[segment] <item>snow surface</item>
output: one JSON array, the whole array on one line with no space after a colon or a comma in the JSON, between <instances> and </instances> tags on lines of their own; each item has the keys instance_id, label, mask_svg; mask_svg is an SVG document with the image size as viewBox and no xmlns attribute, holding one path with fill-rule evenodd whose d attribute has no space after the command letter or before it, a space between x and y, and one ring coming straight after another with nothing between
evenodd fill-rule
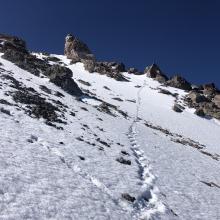
<instances>
[{"instance_id":1,"label":"snow surface","mask_svg":"<svg viewBox=\"0 0 220 220\"><path fill-rule=\"evenodd\" d=\"M11 115L0 113L0 219L94 219L105 220L150 219L215 220L220 219L220 188L219 161L188 145L183 145L172 140L177 137L196 141L205 146L203 150L214 155L220 154L220 125L218 121L201 118L195 115L193 109L186 108L182 113L177 113L172 110L175 99L171 96L159 93L157 88L163 88L162 85L144 75L140 76L124 73L130 82L120 82L97 73L88 73L84 68L82 63L72 64L66 57L59 55L52 55L58 58L73 71L73 77L81 89L88 90L96 99L86 96L82 97L82 103L53 84L46 78L37 77L17 67L12 63L0 58L2 73L11 73L13 77L26 86L34 89L50 102L50 99L58 100L68 107L64 113L67 124L62 126L65 130L60 130L46 125L42 119L31 118L15 106L0 104L4 109L9 110ZM114 105L128 114L128 118L123 117L119 112L114 111L115 117L97 110L102 100ZM5 93L15 90L9 86L10 82L4 81L0 88L0 98L16 105L11 96ZM178 89L167 87L170 92L180 94L177 101L181 104L181 98L187 93ZM174 136L165 134L159 129L151 129L146 123L169 130ZM137 199L132 203L122 197L125 192ZM115 160L120 157L131 161L131 165L125 165ZM40 89L41 84L52 90L51 96ZM57 90L66 96L61 98L54 95ZM80 82L79 79L90 83L91 87ZM204 183L216 183L211 187ZM43 54L34 54L42 58ZM75 116L71 116L70 112L74 112ZM20 108L25 106L19 103Z\"/></svg>"}]
</instances>

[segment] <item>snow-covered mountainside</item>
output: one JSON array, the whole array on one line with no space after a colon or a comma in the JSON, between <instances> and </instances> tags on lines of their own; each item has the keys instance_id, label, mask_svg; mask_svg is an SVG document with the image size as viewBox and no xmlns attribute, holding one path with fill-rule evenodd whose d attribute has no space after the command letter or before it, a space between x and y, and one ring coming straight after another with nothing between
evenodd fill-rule
<instances>
[{"instance_id":1,"label":"snow-covered mountainside","mask_svg":"<svg viewBox=\"0 0 220 220\"><path fill-rule=\"evenodd\" d=\"M216 118L200 117L194 113L196 108L190 108L185 99L187 91L165 85L142 74L133 74L129 72L122 72L119 80L112 76L95 72L91 73L85 69L85 63L80 60L75 62L63 55L51 55L39 53L30 53L23 59L18 56L21 50L19 41L19 48L12 48L16 53L13 62L9 61L7 51L1 51L0 56L0 213L0 219L55 219L60 220L71 219L78 220L89 219L106 220L158 219L169 220L175 219L188 220L220 220L220 121ZM35 58L36 67L30 62ZM60 76L53 75L53 71L58 72ZM103 65L99 64L98 69Z\"/></svg>"}]
</instances>

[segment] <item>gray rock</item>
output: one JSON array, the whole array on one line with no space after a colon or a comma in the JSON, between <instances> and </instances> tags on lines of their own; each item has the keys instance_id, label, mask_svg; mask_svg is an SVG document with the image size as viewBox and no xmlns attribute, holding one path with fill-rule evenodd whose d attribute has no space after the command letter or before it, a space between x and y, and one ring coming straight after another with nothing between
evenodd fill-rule
<instances>
[{"instance_id":1,"label":"gray rock","mask_svg":"<svg viewBox=\"0 0 220 220\"><path fill-rule=\"evenodd\" d=\"M129 68L128 71L128 73L133 74L134 74L139 71L135 68Z\"/></svg>"},{"instance_id":2,"label":"gray rock","mask_svg":"<svg viewBox=\"0 0 220 220\"><path fill-rule=\"evenodd\" d=\"M131 165L131 161L123 158L124 157L120 157L116 159L116 161L125 165Z\"/></svg>"},{"instance_id":3,"label":"gray rock","mask_svg":"<svg viewBox=\"0 0 220 220\"><path fill-rule=\"evenodd\" d=\"M214 83L208 83L210 84L206 84L202 85L203 93L207 96L211 98L212 98L218 93L218 89L216 87Z\"/></svg>"},{"instance_id":4,"label":"gray rock","mask_svg":"<svg viewBox=\"0 0 220 220\"><path fill-rule=\"evenodd\" d=\"M92 60L82 60L82 61L84 65L84 67L88 72L93 73L95 71L95 67L96 63Z\"/></svg>"},{"instance_id":5,"label":"gray rock","mask_svg":"<svg viewBox=\"0 0 220 220\"><path fill-rule=\"evenodd\" d=\"M84 66L86 70L92 73L92 72L96 72L103 75L107 75L109 77L113 78L118 81L129 81L120 73L122 72L126 71L125 70L124 64L120 63L110 62L97 62L90 60L83 60Z\"/></svg>"},{"instance_id":6,"label":"gray rock","mask_svg":"<svg viewBox=\"0 0 220 220\"><path fill-rule=\"evenodd\" d=\"M216 94L214 98L213 101L218 108L220 108L220 94L217 94L217 96Z\"/></svg>"},{"instance_id":7,"label":"gray rock","mask_svg":"<svg viewBox=\"0 0 220 220\"><path fill-rule=\"evenodd\" d=\"M190 98L193 103L208 102L209 100L203 95L202 95L195 91L191 91L188 95L189 99Z\"/></svg>"},{"instance_id":8,"label":"gray rock","mask_svg":"<svg viewBox=\"0 0 220 220\"><path fill-rule=\"evenodd\" d=\"M169 80L165 83L168 87L169 86L181 89L186 90L188 91L192 89L191 84L186 80L182 77L178 75L173 76L170 80Z\"/></svg>"},{"instance_id":9,"label":"gray rock","mask_svg":"<svg viewBox=\"0 0 220 220\"><path fill-rule=\"evenodd\" d=\"M144 72L146 73L147 77L153 78L154 79L161 83L165 83L168 79L168 78L160 69L158 65L154 63L154 65L153 63L150 67L146 67L146 68Z\"/></svg>"},{"instance_id":10,"label":"gray rock","mask_svg":"<svg viewBox=\"0 0 220 220\"><path fill-rule=\"evenodd\" d=\"M174 111L179 113L183 112L183 107L182 106L178 104L174 104L173 109Z\"/></svg>"},{"instance_id":11,"label":"gray rock","mask_svg":"<svg viewBox=\"0 0 220 220\"><path fill-rule=\"evenodd\" d=\"M68 68L58 65L53 65L46 70L45 75L47 75L49 78L51 82L52 82L66 91L70 94L75 96L79 96L82 95L82 92L78 86L72 78L72 71Z\"/></svg>"},{"instance_id":12,"label":"gray rock","mask_svg":"<svg viewBox=\"0 0 220 220\"><path fill-rule=\"evenodd\" d=\"M64 53L67 57L68 58L72 60L72 62L79 62L83 59L88 60L95 60L95 56L92 53L88 47L85 43L78 39L74 36L70 34L68 34L65 39L65 44Z\"/></svg>"},{"instance_id":13,"label":"gray rock","mask_svg":"<svg viewBox=\"0 0 220 220\"><path fill-rule=\"evenodd\" d=\"M151 78L157 78L155 77L159 74L162 74L162 72L157 64L153 63L155 64L153 64L149 67L146 67L144 73L146 73L147 76Z\"/></svg>"},{"instance_id":14,"label":"gray rock","mask_svg":"<svg viewBox=\"0 0 220 220\"><path fill-rule=\"evenodd\" d=\"M128 201L133 203L136 199L134 199L136 198L131 196L127 193L123 193L122 196L122 198Z\"/></svg>"},{"instance_id":15,"label":"gray rock","mask_svg":"<svg viewBox=\"0 0 220 220\"><path fill-rule=\"evenodd\" d=\"M3 34L0 34L0 52L4 52L9 49L20 51L26 53L27 53L26 46L26 42L21 39L15 36L11 36Z\"/></svg>"},{"instance_id":16,"label":"gray rock","mask_svg":"<svg viewBox=\"0 0 220 220\"><path fill-rule=\"evenodd\" d=\"M212 117L213 117L220 120L220 109L214 104L216 103L210 102L206 102L208 103L204 103L201 107L202 107L205 114L206 115Z\"/></svg>"},{"instance_id":17,"label":"gray rock","mask_svg":"<svg viewBox=\"0 0 220 220\"><path fill-rule=\"evenodd\" d=\"M155 79L157 81L161 83L165 83L168 79L166 75L162 74L158 74Z\"/></svg>"},{"instance_id":18,"label":"gray rock","mask_svg":"<svg viewBox=\"0 0 220 220\"><path fill-rule=\"evenodd\" d=\"M195 114L201 117L205 117L205 114L202 108L198 108L197 110L196 108Z\"/></svg>"}]
</instances>

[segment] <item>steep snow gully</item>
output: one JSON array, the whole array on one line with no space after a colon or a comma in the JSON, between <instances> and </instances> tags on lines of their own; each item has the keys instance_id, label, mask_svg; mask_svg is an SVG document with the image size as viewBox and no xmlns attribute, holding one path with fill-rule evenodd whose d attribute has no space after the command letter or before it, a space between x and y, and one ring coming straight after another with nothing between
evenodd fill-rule
<instances>
[{"instance_id":1,"label":"steep snow gully","mask_svg":"<svg viewBox=\"0 0 220 220\"><path fill-rule=\"evenodd\" d=\"M165 213L166 209L165 205L159 200L158 196L159 190L155 184L156 179L152 172L152 168L150 163L137 141L136 137L138 133L136 126L136 124L139 120L139 112L141 104L141 98L140 94L147 84L145 80L144 83L140 88L137 93L137 100L136 113L134 117L131 125L128 132L128 137L131 144L131 149L132 151L139 169L139 173L140 183L142 190L139 195L134 204L134 217L137 219L148 219L152 218L161 213Z\"/></svg>"}]
</instances>

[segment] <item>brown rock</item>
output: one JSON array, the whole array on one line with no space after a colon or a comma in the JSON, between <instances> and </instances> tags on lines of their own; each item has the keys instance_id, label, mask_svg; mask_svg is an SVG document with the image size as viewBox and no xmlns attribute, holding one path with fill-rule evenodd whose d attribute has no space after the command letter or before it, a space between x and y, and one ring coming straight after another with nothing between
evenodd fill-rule
<instances>
[{"instance_id":1,"label":"brown rock","mask_svg":"<svg viewBox=\"0 0 220 220\"><path fill-rule=\"evenodd\" d=\"M81 41L74 36L70 34L68 34L65 39L65 46L64 53L67 57L67 58L71 59L73 63L78 62L79 62L83 59L88 60L95 60L95 58L94 56L86 44Z\"/></svg>"},{"instance_id":2,"label":"brown rock","mask_svg":"<svg viewBox=\"0 0 220 220\"><path fill-rule=\"evenodd\" d=\"M220 108L220 94L216 95L215 96L214 98L213 101L218 108Z\"/></svg>"},{"instance_id":3,"label":"brown rock","mask_svg":"<svg viewBox=\"0 0 220 220\"><path fill-rule=\"evenodd\" d=\"M154 65L153 63L150 67L146 67L145 71L144 72L146 73L147 77L153 78L159 82L162 83L166 82L168 79L168 77L164 74L163 74L158 65L154 63Z\"/></svg>"},{"instance_id":4,"label":"brown rock","mask_svg":"<svg viewBox=\"0 0 220 220\"><path fill-rule=\"evenodd\" d=\"M202 95L195 91L191 91L188 95L188 96L194 104L195 103L205 102L210 101L203 95Z\"/></svg>"}]
</instances>

